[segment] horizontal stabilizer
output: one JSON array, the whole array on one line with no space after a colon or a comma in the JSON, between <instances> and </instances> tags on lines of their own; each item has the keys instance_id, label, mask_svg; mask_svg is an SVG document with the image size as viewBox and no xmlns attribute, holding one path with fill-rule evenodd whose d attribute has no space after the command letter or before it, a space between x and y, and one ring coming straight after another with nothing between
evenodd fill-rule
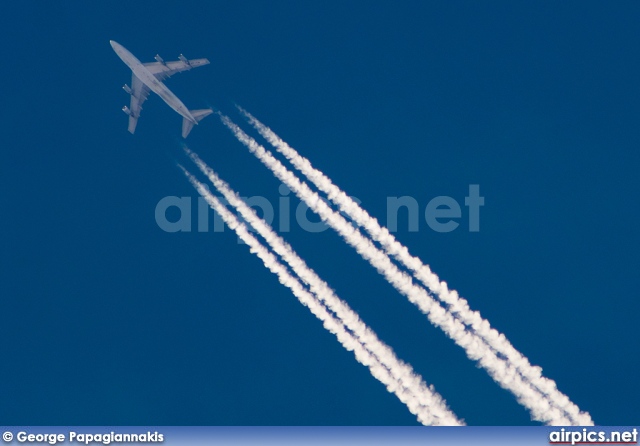
<instances>
[{"instance_id":1,"label":"horizontal stabilizer","mask_svg":"<svg viewBox=\"0 0 640 446\"><path fill-rule=\"evenodd\" d=\"M195 119L195 125L207 116L214 112L210 109L201 109L199 110L190 110L190 113ZM187 137L193 127L194 123L187 118L183 118L182 133L182 137L185 138Z\"/></svg>"}]
</instances>

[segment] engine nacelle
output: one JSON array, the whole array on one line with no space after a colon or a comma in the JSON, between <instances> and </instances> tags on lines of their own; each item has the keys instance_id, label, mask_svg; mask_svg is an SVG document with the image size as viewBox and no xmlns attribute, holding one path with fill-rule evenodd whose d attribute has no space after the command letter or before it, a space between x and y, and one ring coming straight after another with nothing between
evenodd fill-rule
<instances>
[{"instance_id":1,"label":"engine nacelle","mask_svg":"<svg viewBox=\"0 0 640 446\"><path fill-rule=\"evenodd\" d=\"M130 87L126 84L122 87L125 92L131 95L133 95L133 93Z\"/></svg>"},{"instance_id":2,"label":"engine nacelle","mask_svg":"<svg viewBox=\"0 0 640 446\"><path fill-rule=\"evenodd\" d=\"M158 53L155 57L155 60L163 65L166 65L165 61L159 56L159 55Z\"/></svg>"},{"instance_id":3,"label":"engine nacelle","mask_svg":"<svg viewBox=\"0 0 640 446\"><path fill-rule=\"evenodd\" d=\"M126 106L125 105L122 109L123 112L128 115L132 117L134 117L134 115L130 109Z\"/></svg>"},{"instance_id":4,"label":"engine nacelle","mask_svg":"<svg viewBox=\"0 0 640 446\"><path fill-rule=\"evenodd\" d=\"M178 58L179 58L179 60L188 65L190 65L190 64L189 60L185 57L184 58L183 54L180 54Z\"/></svg>"}]
</instances>

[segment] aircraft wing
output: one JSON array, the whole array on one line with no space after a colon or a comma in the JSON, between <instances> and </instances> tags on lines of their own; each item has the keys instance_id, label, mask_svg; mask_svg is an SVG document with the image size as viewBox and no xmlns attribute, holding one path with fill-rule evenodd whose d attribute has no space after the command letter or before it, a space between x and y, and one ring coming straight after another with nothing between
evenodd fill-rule
<instances>
[{"instance_id":1,"label":"aircraft wing","mask_svg":"<svg viewBox=\"0 0 640 446\"><path fill-rule=\"evenodd\" d=\"M201 66L209 64L209 60L205 58L188 60L181 55L180 60L177 61L165 62L160 58L161 62L152 62L143 64L157 79L161 81L171 76L176 73L189 70ZM157 60L160 56L156 56Z\"/></svg>"},{"instance_id":2,"label":"aircraft wing","mask_svg":"<svg viewBox=\"0 0 640 446\"><path fill-rule=\"evenodd\" d=\"M132 77L131 100L130 105L129 124L128 129L130 133L134 133L142 107L142 103L147 99L150 90L134 73Z\"/></svg>"}]
</instances>

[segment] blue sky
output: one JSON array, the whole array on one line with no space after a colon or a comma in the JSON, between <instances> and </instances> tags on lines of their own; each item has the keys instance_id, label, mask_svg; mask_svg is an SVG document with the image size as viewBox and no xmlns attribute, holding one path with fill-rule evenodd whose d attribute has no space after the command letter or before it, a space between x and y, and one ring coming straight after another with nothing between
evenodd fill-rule
<instances>
[{"instance_id":1,"label":"blue sky","mask_svg":"<svg viewBox=\"0 0 640 446\"><path fill-rule=\"evenodd\" d=\"M119 109L129 101L121 86L130 82L130 72L109 46L110 38L119 42L145 63L158 53L165 59L208 57L212 65L170 78L166 84L191 108L216 107L241 123L233 104L240 104L272 128L385 224L387 197L413 196L422 210L433 197L447 195L462 203L470 184L478 184L485 199L478 232L469 232L464 206L460 227L449 233L436 233L421 219L419 231L410 233L403 215L396 235L501 331L598 424L635 424L639 418L637 269L640 244L638 199L640 73L638 3L572 2L402 2L184 2L160 6L153 2L51 3L29 1L2 5L3 125L0 311L1 327L0 417L5 424L372 425L416 424L415 418L353 359L231 233L166 233L155 224L154 207L165 196L198 196L174 165L185 160L179 147L180 118L155 95L146 102L135 136L126 132L126 117ZM286 238L387 343L446 398L454 412L472 425L531 424L528 413L331 231L311 235L294 225ZM277 204L279 182L212 116L192 131L187 142L243 196L263 196Z\"/></svg>"}]
</instances>

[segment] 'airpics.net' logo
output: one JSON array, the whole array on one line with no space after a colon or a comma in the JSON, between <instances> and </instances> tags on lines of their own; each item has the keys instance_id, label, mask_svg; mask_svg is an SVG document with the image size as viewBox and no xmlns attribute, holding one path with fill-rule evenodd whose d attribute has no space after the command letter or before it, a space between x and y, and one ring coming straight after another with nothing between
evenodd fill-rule
<instances>
[{"instance_id":1,"label":"'airpics.net' logo","mask_svg":"<svg viewBox=\"0 0 640 446\"><path fill-rule=\"evenodd\" d=\"M155 219L159 228L166 232L224 232L225 224L219 216L211 210L204 198L197 197L195 207L191 196L167 196L159 200L155 208ZM484 197L480 195L479 185L471 184L463 206L454 198L449 196L437 196L428 201L423 211L424 221L430 230L440 233L453 232L467 219L469 232L480 232L480 209L485 203ZM246 204L255 209L266 222L280 233L291 232L292 216L296 224L305 232L316 233L325 231L329 227L315 215L303 201L292 209L290 189L282 183L279 188L279 195L276 207L268 198L261 196L242 197ZM399 232L399 215L406 213L407 232L419 232L421 225L421 207L417 199L411 196L387 197L386 201L387 213L386 226L391 233ZM228 204L224 197L217 197L223 204ZM351 197L357 204L362 203L357 197ZM196 209L196 219L192 218L193 209ZM277 224L273 224L276 217L277 210Z\"/></svg>"}]
</instances>

